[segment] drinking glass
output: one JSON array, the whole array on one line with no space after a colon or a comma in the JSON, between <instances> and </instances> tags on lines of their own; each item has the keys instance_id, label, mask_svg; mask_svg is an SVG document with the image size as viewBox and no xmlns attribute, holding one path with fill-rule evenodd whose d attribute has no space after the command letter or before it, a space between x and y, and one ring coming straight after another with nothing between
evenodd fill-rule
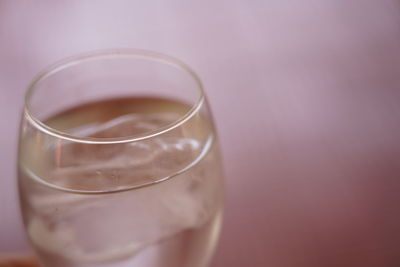
<instances>
[{"instance_id":1,"label":"drinking glass","mask_svg":"<svg viewBox=\"0 0 400 267\"><path fill-rule=\"evenodd\" d=\"M124 267L200 267L207 266L215 248L221 224L223 201L223 186L218 142L210 110L200 79L188 66L176 59L153 52L132 50L108 50L72 57L54 65L37 76L27 90L20 132L18 172L19 193L22 213L27 235L41 265L47 267Z\"/></svg>"}]
</instances>

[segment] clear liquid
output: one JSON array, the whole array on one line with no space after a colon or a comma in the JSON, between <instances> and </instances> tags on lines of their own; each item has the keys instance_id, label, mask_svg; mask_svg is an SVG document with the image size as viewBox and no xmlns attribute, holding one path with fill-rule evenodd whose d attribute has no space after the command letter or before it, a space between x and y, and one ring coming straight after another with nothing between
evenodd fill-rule
<instances>
[{"instance_id":1,"label":"clear liquid","mask_svg":"<svg viewBox=\"0 0 400 267\"><path fill-rule=\"evenodd\" d=\"M175 130L147 141L117 145L88 145L56 140L31 129L28 122L24 122L20 151L19 181L22 211L29 238L43 265L47 267L92 267L96 266L141 267L202 267L207 265L218 237L222 213L222 179L217 145L212 135L211 123L200 115L189 127ZM122 137L148 133L173 123L189 109L179 102L153 98L132 98L104 101L80 106L58 114L46 122L53 128L76 135L94 137ZM94 194L87 191L102 192ZM207 142L201 139L207 136ZM167 175L176 174L172 178Z\"/></svg>"}]
</instances>

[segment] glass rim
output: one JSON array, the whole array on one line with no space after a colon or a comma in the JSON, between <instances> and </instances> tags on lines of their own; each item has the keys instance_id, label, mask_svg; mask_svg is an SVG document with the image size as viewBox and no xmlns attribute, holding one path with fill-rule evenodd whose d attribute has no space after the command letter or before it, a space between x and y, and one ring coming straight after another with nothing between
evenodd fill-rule
<instances>
[{"instance_id":1,"label":"glass rim","mask_svg":"<svg viewBox=\"0 0 400 267\"><path fill-rule=\"evenodd\" d=\"M187 64L176 58L160 53L147 50L122 48L124 49L112 49L98 50L79 54L62 59L44 69L36 75L34 79L29 84L25 92L24 105L24 111L28 120L39 130L54 137L78 143L95 144L117 144L134 142L144 140L155 137L173 130L183 124L194 116L201 108L205 99L204 87L201 80L194 70L191 69ZM52 128L41 120L37 118L31 110L30 104L30 100L39 83L49 77L55 74L78 64L94 60L105 59L108 58L120 58L145 59L151 61L157 61L161 63L168 64L189 74L196 83L199 95L188 111L174 122L145 133L121 137L102 138L96 137L83 137L77 136Z\"/></svg>"}]
</instances>

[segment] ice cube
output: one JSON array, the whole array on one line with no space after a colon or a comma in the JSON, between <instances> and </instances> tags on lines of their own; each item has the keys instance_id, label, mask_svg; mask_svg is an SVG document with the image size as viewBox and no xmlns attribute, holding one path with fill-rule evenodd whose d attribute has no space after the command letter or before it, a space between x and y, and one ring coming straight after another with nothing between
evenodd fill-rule
<instances>
[{"instance_id":1,"label":"ice cube","mask_svg":"<svg viewBox=\"0 0 400 267\"><path fill-rule=\"evenodd\" d=\"M141 141L119 144L97 144L75 143L67 141L58 144L54 149L54 164L56 168L55 172L48 175L51 183L64 187L77 190L115 190L150 183L166 177L190 165L200 154L203 148L198 140L183 137L179 131L172 135L164 135ZM142 129L151 129L157 126L162 125L171 120L173 115L158 114L144 115L131 114L122 116L101 124L91 125L84 129L75 130L90 136L103 137L115 136L115 133L120 131L127 135L137 132L138 128Z\"/></svg>"},{"instance_id":2,"label":"ice cube","mask_svg":"<svg viewBox=\"0 0 400 267\"><path fill-rule=\"evenodd\" d=\"M41 210L42 214L33 218L28 225L28 231L33 242L42 250L61 255L71 261L80 262L94 262L113 261L133 256L144 248L169 238L185 230L197 228L207 222L216 210L216 193L218 180L211 176L204 177L199 175L200 168L196 165L193 173L188 172L156 185L129 191L103 195L82 195L65 193L64 197L60 197L56 194L42 194L33 199L32 204ZM55 206L58 210L58 214L54 215Z\"/></svg>"},{"instance_id":3,"label":"ice cube","mask_svg":"<svg viewBox=\"0 0 400 267\"><path fill-rule=\"evenodd\" d=\"M66 188L77 190L100 191L110 191L148 184L167 177L186 168L196 160L200 155L202 147L198 141L193 139L180 137L157 137L152 140L123 144L119 144L119 153L107 158L96 157L95 159L91 158L92 152L81 150L80 155L68 155L69 150L63 149L63 157L77 160L81 157L85 164L65 166L59 166L49 177L52 184ZM108 146L101 149L106 151ZM116 150L110 146L110 150ZM77 144L83 146L88 145Z\"/></svg>"},{"instance_id":4,"label":"ice cube","mask_svg":"<svg viewBox=\"0 0 400 267\"><path fill-rule=\"evenodd\" d=\"M92 262L111 261L133 255L144 248L173 236L185 230L197 228L207 222L215 212L219 187L219 174L215 169L218 164L213 157L213 152L202 158L212 144L211 138L205 147L198 140L181 136L161 136L144 141L122 144L116 149L110 146L107 157L97 155L99 148L91 145L65 143L61 147L64 164L59 165L51 175L51 183L67 189L111 191L153 182L190 167L191 168L165 181L149 186L122 192L103 194L80 194L44 189L42 193L32 196L31 203L37 214L28 224L28 231L33 242L43 250L62 255L72 261L81 262ZM127 117L91 128L92 133L107 132L109 126L114 132L121 124L125 125ZM193 164L201 159L201 164Z\"/></svg>"},{"instance_id":5,"label":"ice cube","mask_svg":"<svg viewBox=\"0 0 400 267\"><path fill-rule=\"evenodd\" d=\"M138 134L148 133L154 130L164 126L178 119L177 114L156 114L129 114L118 117L106 122L102 123L87 124L70 130L69 133L77 136L84 137L111 138L136 136ZM70 166L83 165L100 160L107 160L122 153L126 153L126 144L101 145L97 144L85 144L66 141L59 142L54 150L57 154L55 165L59 167L66 167ZM144 142L133 144L134 148L130 156L143 157L143 154L150 150L147 146L151 144Z\"/></svg>"}]
</instances>

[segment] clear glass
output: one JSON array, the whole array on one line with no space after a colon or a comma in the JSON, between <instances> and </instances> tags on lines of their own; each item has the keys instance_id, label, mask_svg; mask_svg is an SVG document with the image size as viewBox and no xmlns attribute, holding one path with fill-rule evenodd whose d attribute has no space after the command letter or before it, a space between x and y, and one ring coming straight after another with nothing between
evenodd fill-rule
<instances>
[{"instance_id":1,"label":"clear glass","mask_svg":"<svg viewBox=\"0 0 400 267\"><path fill-rule=\"evenodd\" d=\"M21 208L27 234L41 265L47 267L112 267L202 267L207 266L215 248L221 224L223 204L223 185L218 142L211 115L200 80L192 70L176 59L148 51L123 50L97 52L68 59L56 64L40 74L32 83L27 91L21 126L19 149L19 188Z\"/></svg>"}]
</instances>

